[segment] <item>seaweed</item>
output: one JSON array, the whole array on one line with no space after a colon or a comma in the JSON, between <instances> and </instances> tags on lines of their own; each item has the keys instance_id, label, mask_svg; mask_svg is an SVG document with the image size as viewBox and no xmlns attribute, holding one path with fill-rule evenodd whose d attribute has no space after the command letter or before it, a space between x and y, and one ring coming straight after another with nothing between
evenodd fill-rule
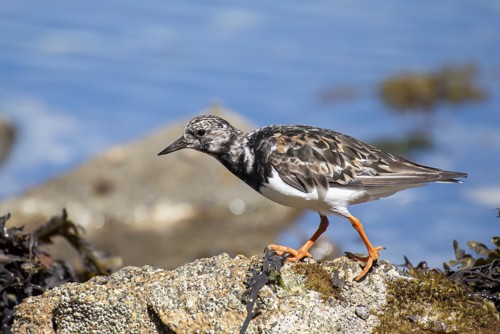
<instances>
[{"instance_id":1,"label":"seaweed","mask_svg":"<svg viewBox=\"0 0 500 334\"><path fill-rule=\"evenodd\" d=\"M261 265L257 268L251 268L249 271L250 274L245 284L247 288L243 295L243 301L247 306L247 315L240 330L240 334L244 334L246 331L251 320L259 314L260 305L255 306L257 302L259 292L266 284L275 283L282 285L280 270L289 254L277 255L275 251L266 248L265 250L264 259Z\"/></svg>"},{"instance_id":2,"label":"seaweed","mask_svg":"<svg viewBox=\"0 0 500 334\"><path fill-rule=\"evenodd\" d=\"M490 249L483 243L475 241L468 241L467 244L479 257L477 258L461 249L456 239L453 243L456 259L448 261L449 265L445 263L443 265L448 279L462 284L466 286L472 291L471 296L477 300L482 300L486 299L488 302L493 303L497 311L500 312L500 236L494 236L491 241L495 248ZM458 269L452 270L456 265Z\"/></svg>"},{"instance_id":3,"label":"seaweed","mask_svg":"<svg viewBox=\"0 0 500 334\"><path fill-rule=\"evenodd\" d=\"M471 299L465 286L450 280L439 270L418 269L414 268L410 273L415 279L402 278L388 282L387 289L387 302L383 309L376 311L380 324L375 328L372 333L397 333L401 334L420 333L483 333L488 334L498 333L499 325L497 317L485 308L485 304Z\"/></svg>"},{"instance_id":4,"label":"seaweed","mask_svg":"<svg viewBox=\"0 0 500 334\"><path fill-rule=\"evenodd\" d=\"M1 333L9 333L13 319L14 307L22 302L25 298L39 295L50 289L69 282L82 282L93 276L110 274L116 263L116 258L107 258L95 250L81 236L79 227L68 219L67 211L63 210L62 215L53 217L32 233L25 232L23 226L6 228L6 223L10 217L10 213L0 217L0 305ZM74 269L64 261L54 260L48 252L42 249L41 245L51 243L54 236L62 236L76 249L83 259L84 267L81 273L76 274Z\"/></svg>"}]
</instances>

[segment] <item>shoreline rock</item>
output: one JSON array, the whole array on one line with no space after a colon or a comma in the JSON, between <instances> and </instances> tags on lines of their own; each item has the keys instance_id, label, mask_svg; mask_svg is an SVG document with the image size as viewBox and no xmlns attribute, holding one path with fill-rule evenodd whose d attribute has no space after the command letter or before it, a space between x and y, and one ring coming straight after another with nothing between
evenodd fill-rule
<instances>
[{"instance_id":1,"label":"shoreline rock","mask_svg":"<svg viewBox=\"0 0 500 334\"><path fill-rule=\"evenodd\" d=\"M259 288L252 318L245 332L249 334L264 333L341 333L345 334L438 332L443 333L498 333L500 329L498 314L487 310L480 302L474 301L455 283L449 280L441 273L431 271L410 276L385 260L380 260L360 283L353 280L361 269L359 264L344 256L334 260L321 263L311 260L305 263L286 263L277 271L270 270L271 283ZM199 259L172 270L159 269L149 266L124 268L109 276L98 276L84 283L69 283L55 288L39 296L28 298L15 308L13 329L15 333L239 333L247 317L249 289L257 268L264 270L262 258L238 256L234 258L223 254L209 258Z\"/></svg>"},{"instance_id":2,"label":"shoreline rock","mask_svg":"<svg viewBox=\"0 0 500 334\"><path fill-rule=\"evenodd\" d=\"M146 266L141 268L127 267L108 277L96 277L85 283L71 283L56 288L40 296L29 298L16 308L13 329L14 333L87 333L91 332L106 333L238 333L247 315L246 306L242 299L249 270L259 264L261 258L229 257L226 253L212 258L200 259L171 271ZM318 292L305 287L306 277L294 271L295 264L286 263L281 270L282 285L266 285L259 293L259 314L251 321L246 333L369 333L378 323L377 317L369 311L380 309L386 301L386 282L406 276L384 260L362 283L353 281L360 266L346 257L321 264L325 271L343 281L339 293L325 298Z\"/></svg>"}]
</instances>

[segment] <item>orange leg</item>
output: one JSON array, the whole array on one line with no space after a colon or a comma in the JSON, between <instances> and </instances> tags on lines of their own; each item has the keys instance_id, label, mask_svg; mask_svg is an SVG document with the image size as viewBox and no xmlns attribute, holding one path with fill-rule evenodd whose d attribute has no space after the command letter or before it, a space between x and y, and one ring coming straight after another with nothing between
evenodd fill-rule
<instances>
[{"instance_id":1,"label":"orange leg","mask_svg":"<svg viewBox=\"0 0 500 334\"><path fill-rule=\"evenodd\" d=\"M351 215L346 217L351 223L355 230L358 232L366 247L369 255L365 257L361 257L353 254L354 253L347 252L346 255L350 258L360 262L364 262L365 266L361 273L354 279L358 281L365 276L372 266L374 261L376 261L379 257L379 251L385 248L381 246L373 247L368 238L364 232L363 227L359 220L355 217Z\"/></svg>"},{"instance_id":2,"label":"orange leg","mask_svg":"<svg viewBox=\"0 0 500 334\"><path fill-rule=\"evenodd\" d=\"M297 250L292 249L290 247L272 244L268 246L268 248L275 251L278 255L282 255L284 253L290 253L292 256L287 258L287 261L296 262L300 260L305 257L312 257L309 252L309 250L317 239L325 232L329 224L328 218L320 213L320 218L321 218L319 227L313 235L302 247Z\"/></svg>"}]
</instances>

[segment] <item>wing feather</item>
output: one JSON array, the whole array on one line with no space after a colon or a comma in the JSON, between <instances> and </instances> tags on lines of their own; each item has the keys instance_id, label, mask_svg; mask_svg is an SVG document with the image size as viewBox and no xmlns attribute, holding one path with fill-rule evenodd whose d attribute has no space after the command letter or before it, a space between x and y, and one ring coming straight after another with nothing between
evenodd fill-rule
<instances>
[{"instance_id":1,"label":"wing feather","mask_svg":"<svg viewBox=\"0 0 500 334\"><path fill-rule=\"evenodd\" d=\"M446 171L417 164L403 158L395 156L354 138L334 131L305 126L273 126L260 129L254 135L259 145L255 151L259 152L261 161L275 169L282 180L289 185L303 192L308 193L317 190L319 194L325 195L329 187L342 186L370 187L389 186L412 186L436 181L443 182L459 182L454 178L467 177L466 173Z\"/></svg>"}]
</instances>

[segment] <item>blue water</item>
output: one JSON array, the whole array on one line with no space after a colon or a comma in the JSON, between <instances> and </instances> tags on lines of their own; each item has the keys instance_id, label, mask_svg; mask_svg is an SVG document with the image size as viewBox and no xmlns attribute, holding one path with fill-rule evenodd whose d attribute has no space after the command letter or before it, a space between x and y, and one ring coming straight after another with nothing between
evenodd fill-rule
<instances>
[{"instance_id":1,"label":"blue water","mask_svg":"<svg viewBox=\"0 0 500 334\"><path fill-rule=\"evenodd\" d=\"M496 1L467 1L463 0L406 2L296 1L105 1L70 2L53 0L49 1L0 1L0 116L14 120L20 128L20 137L9 163L0 169L0 197L11 196L73 167L114 144L131 141L171 122L192 116L216 100L246 116L259 126L275 123L313 124L334 129L368 141L383 137L399 137L421 120L419 116L396 116L377 97L377 84L388 75L410 70L431 71L447 64L475 63L481 70L478 83L489 91L488 100L457 106L443 104L438 107L431 123L435 149L413 156L414 160L442 168L469 172L470 176L463 185L435 185L406 191L384 200L350 207L365 224L365 228L373 243L388 247L381 256L395 262L402 262L403 253L415 261L425 259L433 266L453 257L452 240L479 240L489 244L489 237L500 233L500 222L494 209L500 206L500 3ZM363 247L349 224L333 218L333 223L326 235L347 250L362 251ZM317 217L311 213L283 235L281 241L295 246L317 227ZM320 92L327 88L348 86L354 97L325 105L319 100Z\"/></svg>"}]
</instances>

